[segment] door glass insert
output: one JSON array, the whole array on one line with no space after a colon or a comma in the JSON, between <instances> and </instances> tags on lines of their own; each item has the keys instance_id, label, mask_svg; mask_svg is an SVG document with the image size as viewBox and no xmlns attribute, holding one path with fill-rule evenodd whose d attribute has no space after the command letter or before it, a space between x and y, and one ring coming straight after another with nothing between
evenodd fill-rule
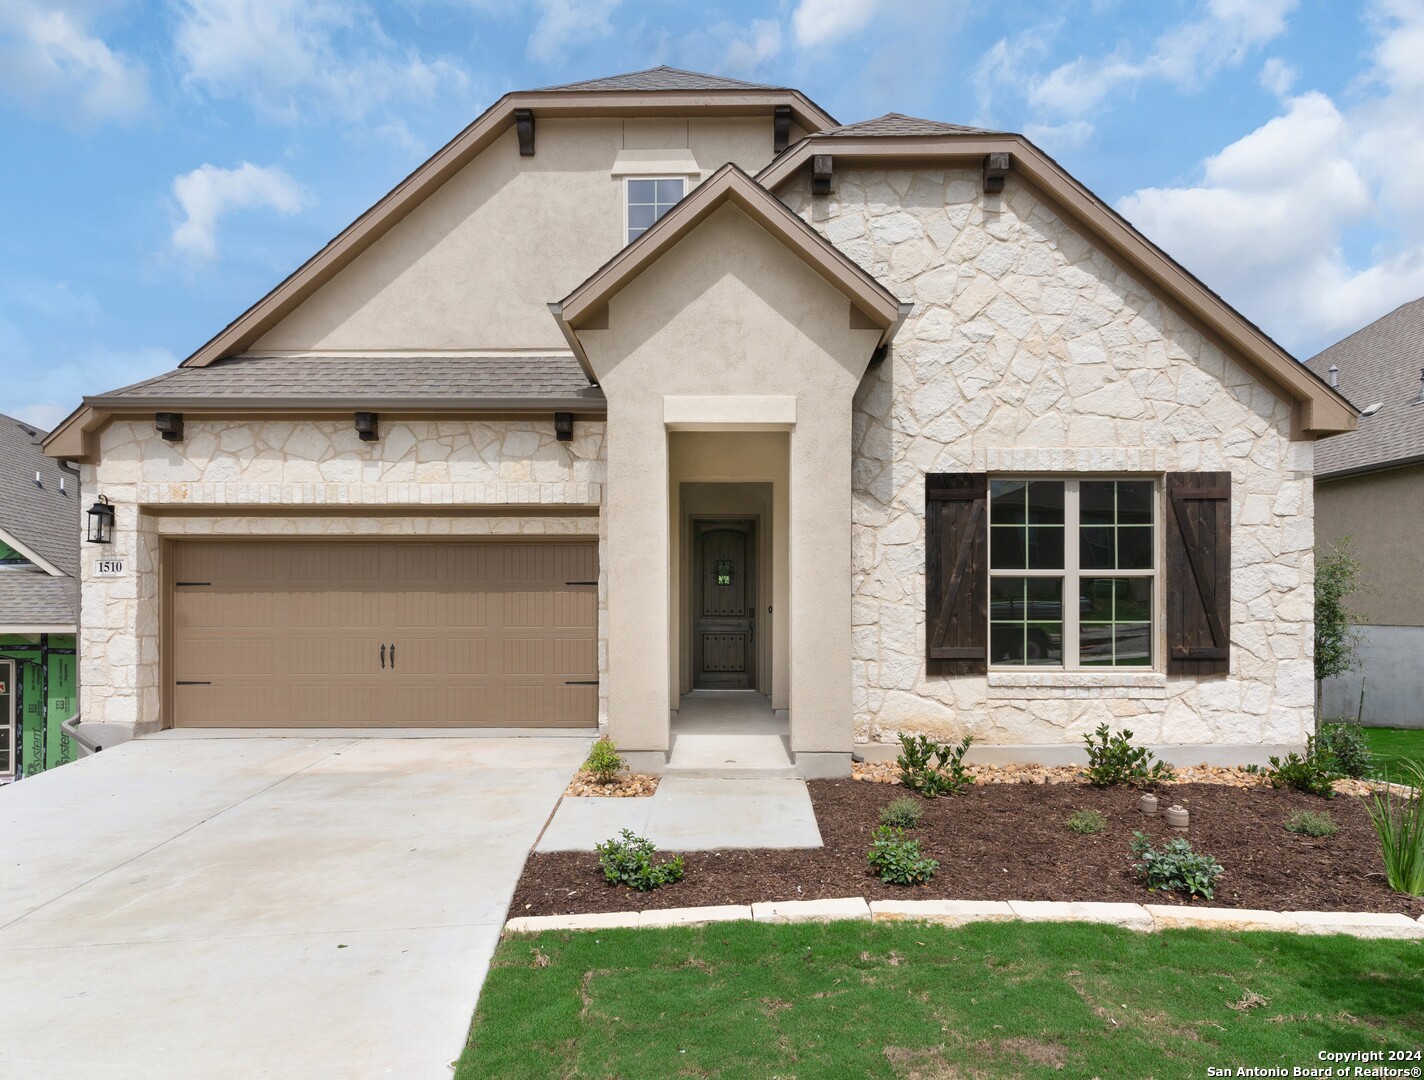
<instances>
[{"instance_id":1,"label":"door glass insert","mask_svg":"<svg viewBox=\"0 0 1424 1080\"><path fill-rule=\"evenodd\" d=\"M733 562L729 559L716 559L715 564L715 584L720 587L727 587L732 585L733 575Z\"/></svg>"}]
</instances>

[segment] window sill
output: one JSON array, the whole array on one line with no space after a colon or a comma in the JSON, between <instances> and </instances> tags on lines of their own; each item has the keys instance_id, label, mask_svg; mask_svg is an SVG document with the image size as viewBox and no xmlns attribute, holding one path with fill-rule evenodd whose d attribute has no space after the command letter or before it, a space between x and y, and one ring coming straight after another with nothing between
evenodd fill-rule
<instances>
[{"instance_id":1,"label":"window sill","mask_svg":"<svg viewBox=\"0 0 1424 1080\"><path fill-rule=\"evenodd\" d=\"M1165 673L1154 671L1040 671L1027 672L991 670L988 675L988 697L1000 699L1016 698L1033 700L1090 698L1107 696L1128 699L1166 698L1167 679Z\"/></svg>"}]
</instances>

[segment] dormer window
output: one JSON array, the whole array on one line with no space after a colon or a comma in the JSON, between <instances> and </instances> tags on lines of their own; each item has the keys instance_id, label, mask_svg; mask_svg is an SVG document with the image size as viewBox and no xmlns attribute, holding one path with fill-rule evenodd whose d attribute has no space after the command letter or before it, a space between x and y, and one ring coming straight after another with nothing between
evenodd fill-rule
<instances>
[{"instance_id":1,"label":"dormer window","mask_svg":"<svg viewBox=\"0 0 1424 1080\"><path fill-rule=\"evenodd\" d=\"M669 178L653 178L641 177L626 179L626 241L631 242L640 236L675 205L685 195L686 181L683 177Z\"/></svg>"}]
</instances>

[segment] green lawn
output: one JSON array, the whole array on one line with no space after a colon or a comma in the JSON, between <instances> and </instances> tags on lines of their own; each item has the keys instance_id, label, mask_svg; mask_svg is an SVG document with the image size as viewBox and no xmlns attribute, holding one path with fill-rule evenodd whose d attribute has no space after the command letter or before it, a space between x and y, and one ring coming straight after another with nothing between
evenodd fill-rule
<instances>
[{"instance_id":1,"label":"green lawn","mask_svg":"<svg viewBox=\"0 0 1424 1080\"><path fill-rule=\"evenodd\" d=\"M1412 760L1424 766L1424 729L1386 728L1364 728L1372 753L1376 756L1376 771L1398 772L1398 762Z\"/></svg>"},{"instance_id":2,"label":"green lawn","mask_svg":"<svg viewBox=\"0 0 1424 1080\"><path fill-rule=\"evenodd\" d=\"M697 928L598 931L513 937L500 944L456 1079L526 1077L908 1078L1003 1077L1202 1078L1210 1066L1318 1065L1317 1051L1424 1048L1424 944L1330 937L1178 931L1144 934L1085 924L977 924L954 930L927 925L862 923L771 925L740 922Z\"/></svg>"}]
</instances>

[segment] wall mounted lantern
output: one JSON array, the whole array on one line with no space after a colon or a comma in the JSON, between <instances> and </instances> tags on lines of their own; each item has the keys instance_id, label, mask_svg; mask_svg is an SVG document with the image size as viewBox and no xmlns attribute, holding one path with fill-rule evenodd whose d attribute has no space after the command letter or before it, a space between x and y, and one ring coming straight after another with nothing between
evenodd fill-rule
<instances>
[{"instance_id":1,"label":"wall mounted lantern","mask_svg":"<svg viewBox=\"0 0 1424 1080\"><path fill-rule=\"evenodd\" d=\"M115 517L115 511L107 497L101 494L95 503L87 512L88 519L87 528L87 542L107 545L112 542Z\"/></svg>"}]
</instances>

